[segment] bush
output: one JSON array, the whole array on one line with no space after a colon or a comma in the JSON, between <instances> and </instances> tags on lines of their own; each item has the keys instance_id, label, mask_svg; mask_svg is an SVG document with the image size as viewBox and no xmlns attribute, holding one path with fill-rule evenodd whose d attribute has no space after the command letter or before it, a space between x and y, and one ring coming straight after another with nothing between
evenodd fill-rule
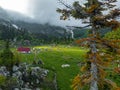
<instances>
[{"instance_id":1,"label":"bush","mask_svg":"<svg viewBox=\"0 0 120 90\"><path fill-rule=\"evenodd\" d=\"M7 67L11 67L12 66L13 58L13 54L9 49L5 49L1 54L0 56L1 60L1 65L3 65Z\"/></svg>"},{"instance_id":2,"label":"bush","mask_svg":"<svg viewBox=\"0 0 120 90\"><path fill-rule=\"evenodd\" d=\"M18 86L17 79L18 78L13 77L9 77L6 82L6 84L4 88L6 90L14 90L14 88Z\"/></svg>"},{"instance_id":3,"label":"bush","mask_svg":"<svg viewBox=\"0 0 120 90\"><path fill-rule=\"evenodd\" d=\"M8 70L10 70L11 72L13 65L18 64L19 64L20 60L19 55L17 53L13 54L14 53L10 50L9 45L9 41L7 41L5 47L5 48L1 54L0 55L0 65L2 66L6 66Z\"/></svg>"},{"instance_id":4,"label":"bush","mask_svg":"<svg viewBox=\"0 0 120 90\"><path fill-rule=\"evenodd\" d=\"M14 55L13 61L13 65L19 65L20 61L21 61L21 57L20 57L19 53L15 52Z\"/></svg>"},{"instance_id":5,"label":"bush","mask_svg":"<svg viewBox=\"0 0 120 90\"><path fill-rule=\"evenodd\" d=\"M105 35L104 39L105 38L112 40L119 40L120 38L120 28L114 31L109 32Z\"/></svg>"},{"instance_id":6,"label":"bush","mask_svg":"<svg viewBox=\"0 0 120 90\"><path fill-rule=\"evenodd\" d=\"M0 75L0 86L1 88L5 86L6 82L6 77L2 75Z\"/></svg>"},{"instance_id":7,"label":"bush","mask_svg":"<svg viewBox=\"0 0 120 90\"><path fill-rule=\"evenodd\" d=\"M17 86L17 79L12 77L8 78L6 76L0 75L0 89L7 90L13 90L13 88Z\"/></svg>"}]
</instances>

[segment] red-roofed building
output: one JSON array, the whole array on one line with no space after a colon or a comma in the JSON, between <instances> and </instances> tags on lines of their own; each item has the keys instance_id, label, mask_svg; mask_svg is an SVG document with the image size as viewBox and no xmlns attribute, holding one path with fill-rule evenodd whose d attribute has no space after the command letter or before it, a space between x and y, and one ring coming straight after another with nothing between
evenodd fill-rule
<instances>
[{"instance_id":1,"label":"red-roofed building","mask_svg":"<svg viewBox=\"0 0 120 90\"><path fill-rule=\"evenodd\" d=\"M20 47L16 50L19 52L24 53L30 53L31 52L30 48L26 47Z\"/></svg>"}]
</instances>

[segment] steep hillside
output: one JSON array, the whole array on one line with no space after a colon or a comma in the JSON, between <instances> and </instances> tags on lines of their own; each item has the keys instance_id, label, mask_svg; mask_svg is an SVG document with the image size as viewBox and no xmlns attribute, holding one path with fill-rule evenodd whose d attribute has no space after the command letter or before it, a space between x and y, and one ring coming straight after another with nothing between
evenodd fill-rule
<instances>
[{"instance_id":1,"label":"steep hillside","mask_svg":"<svg viewBox=\"0 0 120 90\"><path fill-rule=\"evenodd\" d=\"M8 37L13 40L15 38L17 38L17 40L26 39L36 41L38 42L38 39L41 43L41 41L46 42L52 42L65 41L65 42L70 40L74 38L81 38L86 37L87 33L86 35L87 30L81 30L77 29L73 30L69 30L59 26L50 25L49 23L43 24L38 23L33 19L22 14L16 12L5 10L2 8L0 8L0 25L1 39L5 39L5 37ZM3 33L3 31L8 33L8 35Z\"/></svg>"},{"instance_id":2,"label":"steep hillside","mask_svg":"<svg viewBox=\"0 0 120 90\"><path fill-rule=\"evenodd\" d=\"M14 12L2 9L1 7L0 9L0 23L2 23L6 24L6 22L10 22L8 23L11 24L9 23L14 24L20 28L21 28L35 34L37 34L37 37L40 38L46 37L47 38L56 38L60 39L58 38L63 38L65 37L66 31L64 28L57 26L53 26L49 24L43 24L45 25L41 24L35 23L36 22L32 19L28 17L23 15L16 12ZM67 33L67 34L71 34L69 33Z\"/></svg>"}]
</instances>

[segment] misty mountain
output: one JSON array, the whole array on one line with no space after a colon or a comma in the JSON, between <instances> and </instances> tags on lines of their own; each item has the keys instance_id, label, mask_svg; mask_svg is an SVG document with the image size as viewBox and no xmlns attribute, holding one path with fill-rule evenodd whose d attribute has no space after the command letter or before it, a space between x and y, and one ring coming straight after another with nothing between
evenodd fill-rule
<instances>
[{"instance_id":1,"label":"misty mountain","mask_svg":"<svg viewBox=\"0 0 120 90\"><path fill-rule=\"evenodd\" d=\"M57 26L53 26L49 24L42 24L32 23L28 23L21 21L14 21L15 24L20 27L24 28L29 31L33 33L40 34L50 35L59 37L64 36L66 30L64 28Z\"/></svg>"},{"instance_id":2,"label":"misty mountain","mask_svg":"<svg viewBox=\"0 0 120 90\"><path fill-rule=\"evenodd\" d=\"M8 22L12 24L14 24L19 27L21 28L25 28L23 29L27 30L32 33L37 33L47 35L50 37L51 36L61 37L64 36L65 29L61 27L57 26L52 26L49 24L42 24L34 23L36 22L32 19L24 15L20 14L16 12L5 10L1 8L0 9L0 21L1 23Z\"/></svg>"},{"instance_id":3,"label":"misty mountain","mask_svg":"<svg viewBox=\"0 0 120 90\"><path fill-rule=\"evenodd\" d=\"M27 37L28 40L28 37L30 37L30 34L33 39L34 37L34 41L36 39L43 41L51 42L52 41L59 41L59 40L61 41L73 39L73 35L75 39L76 38L82 38L86 36L86 30L78 30L80 29L74 30L69 30L59 26L55 26L48 23L44 24L37 23L35 20L29 17L19 13L7 10L5 10L1 8L0 9L0 24L5 26L8 27L6 28L11 27L11 29L13 29L15 33L17 32L16 36L17 34L19 37L20 38L21 37L23 33L27 33L28 34L23 34L27 36L23 36L22 40L23 39L27 39L25 37ZM44 16L43 18L45 18ZM19 32L19 36L18 34Z\"/></svg>"},{"instance_id":4,"label":"misty mountain","mask_svg":"<svg viewBox=\"0 0 120 90\"><path fill-rule=\"evenodd\" d=\"M0 22L6 21L9 22L10 20L8 13L2 8L0 6Z\"/></svg>"}]
</instances>

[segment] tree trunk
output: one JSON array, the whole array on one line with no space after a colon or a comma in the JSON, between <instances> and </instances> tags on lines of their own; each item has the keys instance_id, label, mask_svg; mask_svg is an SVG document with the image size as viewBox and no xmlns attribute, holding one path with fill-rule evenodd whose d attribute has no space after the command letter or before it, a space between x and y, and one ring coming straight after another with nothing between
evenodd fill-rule
<instances>
[{"instance_id":1,"label":"tree trunk","mask_svg":"<svg viewBox=\"0 0 120 90\"><path fill-rule=\"evenodd\" d=\"M91 70L92 80L90 86L90 90L98 90L97 79L97 67L95 63L91 63Z\"/></svg>"},{"instance_id":2,"label":"tree trunk","mask_svg":"<svg viewBox=\"0 0 120 90\"><path fill-rule=\"evenodd\" d=\"M97 61L96 56L97 50L95 40L93 43L92 41L91 48L91 53L94 54L92 58L93 62L91 62L91 66L90 71L91 69L92 80L90 86L90 90L98 90L98 81L97 83L98 75L97 77L98 71L96 61Z\"/></svg>"}]
</instances>

